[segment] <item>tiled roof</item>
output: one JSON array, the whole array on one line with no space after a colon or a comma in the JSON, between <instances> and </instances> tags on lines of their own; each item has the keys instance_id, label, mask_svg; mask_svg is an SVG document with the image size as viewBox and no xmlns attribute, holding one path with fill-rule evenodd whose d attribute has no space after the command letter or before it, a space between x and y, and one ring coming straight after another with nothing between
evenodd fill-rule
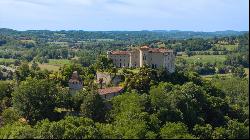
<instances>
[{"instance_id":1,"label":"tiled roof","mask_svg":"<svg viewBox=\"0 0 250 140\"><path fill-rule=\"evenodd\" d=\"M149 50L150 52L159 53L164 53L170 51L168 49L162 48L150 48Z\"/></svg>"},{"instance_id":2,"label":"tiled roof","mask_svg":"<svg viewBox=\"0 0 250 140\"><path fill-rule=\"evenodd\" d=\"M122 87L108 87L110 88L98 89L98 93L101 95L103 95L108 94L121 92L123 89Z\"/></svg>"},{"instance_id":3,"label":"tiled roof","mask_svg":"<svg viewBox=\"0 0 250 140\"><path fill-rule=\"evenodd\" d=\"M148 50L149 52L158 53L165 53L171 51L165 48L151 48L148 46L143 46L138 49L144 50ZM114 55L128 55L132 52L130 51L111 51L110 53Z\"/></svg>"},{"instance_id":4,"label":"tiled roof","mask_svg":"<svg viewBox=\"0 0 250 140\"><path fill-rule=\"evenodd\" d=\"M118 55L127 55L131 52L127 51L111 51L111 54Z\"/></svg>"},{"instance_id":5,"label":"tiled roof","mask_svg":"<svg viewBox=\"0 0 250 140\"><path fill-rule=\"evenodd\" d=\"M150 47L146 46L143 46L139 48L143 49L148 49Z\"/></svg>"},{"instance_id":6,"label":"tiled roof","mask_svg":"<svg viewBox=\"0 0 250 140\"><path fill-rule=\"evenodd\" d=\"M170 51L168 49L164 48L151 48L148 46L143 46L139 48L141 49L145 49L149 51L149 52L158 53L164 53Z\"/></svg>"}]
</instances>

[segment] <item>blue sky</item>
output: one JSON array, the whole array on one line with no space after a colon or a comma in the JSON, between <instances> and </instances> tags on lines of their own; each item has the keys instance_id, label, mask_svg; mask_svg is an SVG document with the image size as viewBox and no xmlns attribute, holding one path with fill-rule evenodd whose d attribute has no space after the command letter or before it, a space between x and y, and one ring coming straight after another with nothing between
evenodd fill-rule
<instances>
[{"instance_id":1,"label":"blue sky","mask_svg":"<svg viewBox=\"0 0 250 140\"><path fill-rule=\"evenodd\" d=\"M228 30L249 31L249 0L0 0L0 28L10 28L20 30L38 29L61 30L83 30L96 31L100 30L104 31L111 30L174 30L197 31L217 31Z\"/></svg>"}]
</instances>

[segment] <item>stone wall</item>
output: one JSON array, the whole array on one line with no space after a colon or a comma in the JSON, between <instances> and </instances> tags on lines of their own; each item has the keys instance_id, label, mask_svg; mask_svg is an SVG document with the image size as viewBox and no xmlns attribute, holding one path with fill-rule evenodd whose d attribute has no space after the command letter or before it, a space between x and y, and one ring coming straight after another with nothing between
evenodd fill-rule
<instances>
[{"instance_id":1,"label":"stone wall","mask_svg":"<svg viewBox=\"0 0 250 140\"><path fill-rule=\"evenodd\" d=\"M103 81L103 85L113 84L114 85L118 85L121 81L122 79L120 75L116 75L104 72L97 72L96 75L96 80L97 78L96 82L99 83L99 79L101 79L102 77Z\"/></svg>"}]
</instances>

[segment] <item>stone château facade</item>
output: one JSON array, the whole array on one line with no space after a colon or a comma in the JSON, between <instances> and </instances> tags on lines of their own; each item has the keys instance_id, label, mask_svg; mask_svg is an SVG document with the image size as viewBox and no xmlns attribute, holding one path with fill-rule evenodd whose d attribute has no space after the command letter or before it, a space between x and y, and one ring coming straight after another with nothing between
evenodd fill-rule
<instances>
[{"instance_id":1,"label":"stone ch\u00e2teau facade","mask_svg":"<svg viewBox=\"0 0 250 140\"><path fill-rule=\"evenodd\" d=\"M161 68L161 67L166 69L171 73L173 73L175 70L175 56L173 50L169 50L165 48L151 48L147 46L144 46L137 49L134 49L130 51L108 51L107 53L107 57L113 61L113 62L116 67L142 67L143 65L147 65L153 68Z\"/></svg>"}]
</instances>

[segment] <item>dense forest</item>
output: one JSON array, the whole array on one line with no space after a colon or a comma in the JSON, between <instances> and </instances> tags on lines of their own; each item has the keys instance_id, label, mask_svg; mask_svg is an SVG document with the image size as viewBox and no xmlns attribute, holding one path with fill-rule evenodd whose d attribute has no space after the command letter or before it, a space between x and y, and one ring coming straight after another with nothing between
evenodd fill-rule
<instances>
[{"instance_id":1,"label":"dense forest","mask_svg":"<svg viewBox=\"0 0 250 140\"><path fill-rule=\"evenodd\" d=\"M9 29L0 29L0 61L0 77L0 139L7 139L17 138L40 139L170 139L249 139L249 76L244 70L249 68L249 33L232 31L218 32L193 32L171 31L111 31L101 32L73 31L17 31ZM152 69L147 66L135 69L129 68L115 68L112 62L105 55L107 50L128 50L133 47L147 45L154 48L162 47L174 50L176 55L176 71L172 74L163 69ZM97 91L100 86L95 80L97 71L119 74L123 76L123 81L119 84L125 89L122 94L107 100L101 98ZM84 89L74 94L69 94L68 81L74 71L78 72L83 81ZM51 70L47 69L53 61L57 62L58 70ZM223 58L222 62L216 58L211 61L207 60L209 56ZM207 62L199 61L203 55ZM197 61L191 60L198 55ZM64 63L58 64L62 59Z\"/></svg>"}]
</instances>

